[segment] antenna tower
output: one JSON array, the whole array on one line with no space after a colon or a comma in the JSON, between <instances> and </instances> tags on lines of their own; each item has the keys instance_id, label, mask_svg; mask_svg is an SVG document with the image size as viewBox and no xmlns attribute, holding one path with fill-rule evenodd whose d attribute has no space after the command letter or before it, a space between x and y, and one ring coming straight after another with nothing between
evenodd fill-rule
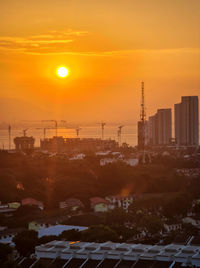
<instances>
[{"instance_id":1,"label":"antenna tower","mask_svg":"<svg viewBox=\"0 0 200 268\"><path fill-rule=\"evenodd\" d=\"M140 118L143 123L144 123L144 122L146 118L145 104L144 95L144 82L141 82L141 95L142 93L141 100L141 105Z\"/></svg>"}]
</instances>

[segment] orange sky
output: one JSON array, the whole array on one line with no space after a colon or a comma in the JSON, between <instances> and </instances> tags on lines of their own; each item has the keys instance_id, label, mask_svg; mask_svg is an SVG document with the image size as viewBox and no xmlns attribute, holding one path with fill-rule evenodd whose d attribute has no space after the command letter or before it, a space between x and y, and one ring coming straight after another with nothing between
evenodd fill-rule
<instances>
[{"instance_id":1,"label":"orange sky","mask_svg":"<svg viewBox=\"0 0 200 268\"><path fill-rule=\"evenodd\" d=\"M90 0L36 0L32 1L22 0L0 1L0 121L9 121L27 119L43 119L52 118L63 119L69 122L90 122L99 120L114 121L124 121L135 123L139 115L140 93L140 81L145 80L147 115L154 114L157 108L173 107L174 103L179 102L181 95L200 95L200 0ZM61 79L56 76L56 68L62 65L68 66L71 74L65 79Z\"/></svg>"}]
</instances>

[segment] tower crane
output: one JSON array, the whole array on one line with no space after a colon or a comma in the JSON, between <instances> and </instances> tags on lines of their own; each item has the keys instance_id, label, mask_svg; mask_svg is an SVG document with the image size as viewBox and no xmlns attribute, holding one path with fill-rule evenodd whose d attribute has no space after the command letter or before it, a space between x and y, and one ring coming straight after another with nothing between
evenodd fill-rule
<instances>
[{"instance_id":1,"label":"tower crane","mask_svg":"<svg viewBox=\"0 0 200 268\"><path fill-rule=\"evenodd\" d=\"M23 130L22 130L24 137L25 137L28 130L28 128Z\"/></svg>"},{"instance_id":2,"label":"tower crane","mask_svg":"<svg viewBox=\"0 0 200 268\"><path fill-rule=\"evenodd\" d=\"M42 120L42 122L54 122L55 126L55 135L57 138L58 130L58 122L66 123L66 121L64 120L59 120L61 121L55 120Z\"/></svg>"},{"instance_id":3,"label":"tower crane","mask_svg":"<svg viewBox=\"0 0 200 268\"><path fill-rule=\"evenodd\" d=\"M38 129L42 129L43 131L43 136L45 140L46 137L46 130L49 129L53 129L55 128L45 127L43 128L35 128Z\"/></svg>"}]
</instances>

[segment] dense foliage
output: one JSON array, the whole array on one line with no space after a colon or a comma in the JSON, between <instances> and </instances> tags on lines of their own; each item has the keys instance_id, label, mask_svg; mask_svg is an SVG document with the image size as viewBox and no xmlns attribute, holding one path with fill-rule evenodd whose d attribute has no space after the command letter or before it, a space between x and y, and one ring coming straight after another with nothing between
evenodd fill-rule
<instances>
[{"instance_id":1,"label":"dense foliage","mask_svg":"<svg viewBox=\"0 0 200 268\"><path fill-rule=\"evenodd\" d=\"M99 165L99 158L94 156L87 157L85 160L77 161L70 161L60 158L49 158L45 156L38 155L34 157L17 154L9 154L5 152L0 152L0 199L2 202L19 201L26 197L32 197L44 202L47 207L57 207L59 201L62 201L69 197L75 197L79 198L83 201L87 208L89 208L89 198L95 196L104 196L123 193L129 194L132 193L159 193L184 191L188 186L188 179L176 175L173 168L161 163L151 164L145 166L131 167L124 164L117 163L101 167ZM196 181L196 186L193 190L198 196L199 183L200 182Z\"/></svg>"}]
</instances>

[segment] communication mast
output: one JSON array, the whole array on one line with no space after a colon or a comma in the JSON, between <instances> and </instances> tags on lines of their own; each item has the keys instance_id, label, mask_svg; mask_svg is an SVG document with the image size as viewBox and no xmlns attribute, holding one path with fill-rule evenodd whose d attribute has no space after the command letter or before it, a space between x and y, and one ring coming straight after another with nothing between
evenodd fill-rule
<instances>
[{"instance_id":1,"label":"communication mast","mask_svg":"<svg viewBox=\"0 0 200 268\"><path fill-rule=\"evenodd\" d=\"M138 123L138 148L139 150L142 154L142 162L145 163L145 148L146 130L146 111L145 106L144 89L144 82L141 82L141 97L140 114L140 121Z\"/></svg>"},{"instance_id":2,"label":"communication mast","mask_svg":"<svg viewBox=\"0 0 200 268\"><path fill-rule=\"evenodd\" d=\"M145 106L144 91L144 82L141 82L141 107L140 114L140 118L142 122L145 122L146 116Z\"/></svg>"}]
</instances>

